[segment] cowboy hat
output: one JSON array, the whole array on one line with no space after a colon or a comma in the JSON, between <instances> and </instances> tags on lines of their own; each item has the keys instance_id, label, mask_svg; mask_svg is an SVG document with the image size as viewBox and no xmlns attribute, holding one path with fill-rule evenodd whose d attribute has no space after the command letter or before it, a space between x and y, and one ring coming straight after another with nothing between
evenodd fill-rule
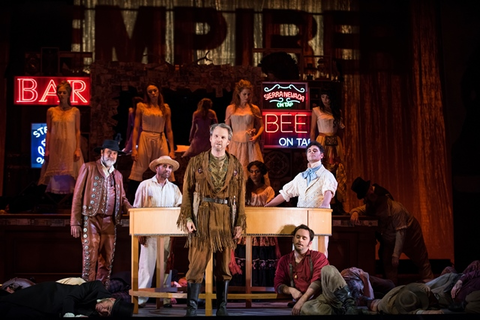
<instances>
[{"instance_id":1,"label":"cowboy hat","mask_svg":"<svg viewBox=\"0 0 480 320\"><path fill-rule=\"evenodd\" d=\"M394 302L394 306L397 310L399 314L406 314L418 309L422 309L424 310L428 309L430 302L428 295L424 288L422 288L427 286L421 283L411 283L401 288L397 294Z\"/></svg>"},{"instance_id":2,"label":"cowboy hat","mask_svg":"<svg viewBox=\"0 0 480 320\"><path fill-rule=\"evenodd\" d=\"M352 190L356 193L357 193L357 198L359 199L363 199L366 195L370 186L370 180L366 181L361 178L362 177L357 177L352 184L351 189Z\"/></svg>"},{"instance_id":3,"label":"cowboy hat","mask_svg":"<svg viewBox=\"0 0 480 320\"><path fill-rule=\"evenodd\" d=\"M104 141L102 145L102 146L94 148L94 151L98 153L100 153L100 151L106 148L110 149L110 150L118 152L118 154L124 154L124 152L120 150L119 146L119 142L115 140L107 140L109 139L105 140Z\"/></svg>"},{"instance_id":4,"label":"cowboy hat","mask_svg":"<svg viewBox=\"0 0 480 320\"><path fill-rule=\"evenodd\" d=\"M157 159L152 161L149 165L149 167L152 171L156 172L156 167L161 164L167 164L172 165L174 171L178 170L179 166L179 163L171 158L170 156L162 156Z\"/></svg>"}]
</instances>

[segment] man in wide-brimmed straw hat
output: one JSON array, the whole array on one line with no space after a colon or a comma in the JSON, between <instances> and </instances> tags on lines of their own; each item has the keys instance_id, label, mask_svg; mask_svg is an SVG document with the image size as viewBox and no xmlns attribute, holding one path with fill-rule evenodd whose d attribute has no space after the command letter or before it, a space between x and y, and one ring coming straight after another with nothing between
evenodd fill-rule
<instances>
[{"instance_id":1,"label":"man in wide-brimmed straw hat","mask_svg":"<svg viewBox=\"0 0 480 320\"><path fill-rule=\"evenodd\" d=\"M116 140L105 140L101 146L94 149L96 152L100 152L100 159L86 163L81 167L76 183L72 201L71 220L71 235L76 238L81 237L81 242L83 250L83 265L82 278L87 281L100 280L108 287L114 258L116 239L116 224L120 223L122 212L126 214L131 206L126 197L123 185L123 175L114 168L118 154L123 154Z\"/></svg>"},{"instance_id":2,"label":"man in wide-brimmed straw hat","mask_svg":"<svg viewBox=\"0 0 480 320\"><path fill-rule=\"evenodd\" d=\"M150 162L149 167L152 171L156 172L155 176L140 183L135 195L134 207L138 208L145 207L177 207L181 205L182 201L182 195L179 188L173 183L168 180L172 173L179 169L179 163L168 156L162 156ZM152 283L155 268L157 253L157 238L141 236L138 241L141 245L138 276L138 282L139 288L150 288ZM166 238L164 249L165 253L165 259L169 257L170 238ZM142 307L146 304L148 297L139 297L139 306ZM164 307L170 307L171 303L170 299L164 299Z\"/></svg>"}]
</instances>

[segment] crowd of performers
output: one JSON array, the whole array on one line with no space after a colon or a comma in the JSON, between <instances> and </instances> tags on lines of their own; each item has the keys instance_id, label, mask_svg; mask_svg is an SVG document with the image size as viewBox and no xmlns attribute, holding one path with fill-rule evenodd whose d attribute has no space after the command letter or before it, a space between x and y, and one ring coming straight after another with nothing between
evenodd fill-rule
<instances>
[{"instance_id":1,"label":"crowd of performers","mask_svg":"<svg viewBox=\"0 0 480 320\"><path fill-rule=\"evenodd\" d=\"M311 250L314 232L305 225L297 226L293 233L293 251L281 257L276 237L254 237L253 242L253 286L274 286L278 294L291 296L292 314L441 313L444 308L478 313L478 261L461 273L450 269L436 279L432 272L421 228L414 216L383 187L358 177L350 187L365 204L346 213L342 205L347 191L340 132L344 127L339 107L334 103L332 93L322 92L320 106L312 106L311 142L306 148L307 168L283 186L277 195L270 185L268 173L259 143L264 127L259 107L252 103L253 84L241 79L235 86L232 102L227 108L224 122L219 123L210 99L202 99L193 115L188 149L182 156L190 159L184 175L182 192L176 184L174 173L180 166L175 157L170 107L164 102L159 86L152 84L146 86L144 99L139 99L130 112L129 138L123 150L115 140L107 140L94 150L100 154L99 160L84 163L80 148L80 112L70 104L71 88L67 81L60 83L56 89L61 105L48 109L45 161L39 183L47 185L47 193L72 194L71 235L81 240L83 251L82 279L88 283L99 281L108 289L111 285L116 239L116 227L122 215L132 207L181 207L177 225L188 233L187 243L189 264L185 279L187 288L187 316L197 316L199 296L210 254L215 252L216 315L227 315L228 285L245 285L245 244L241 234L246 229L245 206L277 206L298 196L297 207L328 208L335 206L343 213L350 215L352 224L358 223L360 216L372 216L379 220L378 240L380 244L379 254L385 271L382 277L375 277L353 266L340 272L328 262L328 236L319 237L318 251ZM157 250L164 250L167 258L172 248L167 240L164 248L158 248L155 237L140 237L139 287L151 287ZM399 259L403 252L419 267L420 282L399 286L397 278ZM123 183L123 176L114 166L120 154L130 154L133 162L128 181L128 192L134 191L134 200L128 199ZM143 174L149 169L156 174L151 178L143 181ZM145 306L148 297L139 297L140 307ZM172 300L164 299L164 306L171 306ZM7 308L8 302L0 302L0 306Z\"/></svg>"}]
</instances>

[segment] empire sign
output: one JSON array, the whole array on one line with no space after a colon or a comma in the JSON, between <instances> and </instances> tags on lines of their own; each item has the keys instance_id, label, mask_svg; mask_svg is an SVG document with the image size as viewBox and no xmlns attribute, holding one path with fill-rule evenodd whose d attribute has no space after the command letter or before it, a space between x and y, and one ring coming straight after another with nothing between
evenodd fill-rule
<instances>
[{"instance_id":1,"label":"empire sign","mask_svg":"<svg viewBox=\"0 0 480 320\"><path fill-rule=\"evenodd\" d=\"M199 7L177 6L170 8L159 6L142 6L132 9L123 9L118 5L96 5L89 8L79 6L75 9L80 11L77 15L93 21L95 27L82 29L83 37L78 37L74 46L82 47L84 51L94 51L95 60L108 61L117 60L123 62L144 62L145 56L150 63L163 59L172 64L190 63L196 60L195 52L214 50L221 47L226 43L235 50L227 57L221 57L223 63L238 65L252 65L254 48L290 48L320 54L321 46L319 21L321 14L298 10L274 9L265 9L258 11L253 8L238 7L232 10L219 10L215 7ZM125 20L124 11L135 12L135 19ZM279 31L287 27L292 30L285 34ZM257 38L260 30L262 44ZM114 29L116 34L111 36Z\"/></svg>"}]
</instances>

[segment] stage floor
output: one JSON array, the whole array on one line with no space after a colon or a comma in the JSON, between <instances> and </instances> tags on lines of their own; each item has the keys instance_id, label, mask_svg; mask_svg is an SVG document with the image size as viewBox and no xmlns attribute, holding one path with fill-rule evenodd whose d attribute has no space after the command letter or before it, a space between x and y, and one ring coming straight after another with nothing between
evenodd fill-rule
<instances>
[{"instance_id":1,"label":"stage floor","mask_svg":"<svg viewBox=\"0 0 480 320\"><path fill-rule=\"evenodd\" d=\"M230 316L241 316L245 317L268 316L276 317L281 316L291 316L291 308L287 307L287 301L276 301L274 302L252 302L252 308L245 308L245 302L228 302L227 308ZM180 304L175 304L170 308L162 308L157 309L155 303L151 303L150 302L143 308L139 308L138 314L134 314L134 317L184 317L186 312L186 306L184 303ZM197 312L198 316L205 316L205 309L199 308ZM215 316L216 308L213 311L213 316Z\"/></svg>"},{"instance_id":2,"label":"stage floor","mask_svg":"<svg viewBox=\"0 0 480 320\"><path fill-rule=\"evenodd\" d=\"M292 317L291 313L292 309L287 306L287 301L258 301L252 303L252 308L245 308L245 302L228 302L227 308L230 316L248 318L257 317L277 319L282 318ZM169 318L184 317L186 312L186 305L183 303L179 304L175 304L170 308L162 308L157 309L155 304L151 298L149 302L144 308L139 308L138 314L134 314L133 317L143 317L154 318L158 317ZM423 315L431 319L439 317L442 319L478 319L478 315L451 312L447 309L443 309L444 314L438 315ZM362 315L355 316L356 319L361 318L367 318L371 319L380 317L384 319L388 318L397 319L400 315ZM410 318L418 320L422 315L401 315L401 319ZM205 309L199 308L197 312L198 316L205 317ZM351 316L340 316L334 315L336 320L344 318L347 319L352 319ZM215 316L215 308L212 315ZM319 316L311 316L317 319ZM309 316L301 316L303 318Z\"/></svg>"}]
</instances>

